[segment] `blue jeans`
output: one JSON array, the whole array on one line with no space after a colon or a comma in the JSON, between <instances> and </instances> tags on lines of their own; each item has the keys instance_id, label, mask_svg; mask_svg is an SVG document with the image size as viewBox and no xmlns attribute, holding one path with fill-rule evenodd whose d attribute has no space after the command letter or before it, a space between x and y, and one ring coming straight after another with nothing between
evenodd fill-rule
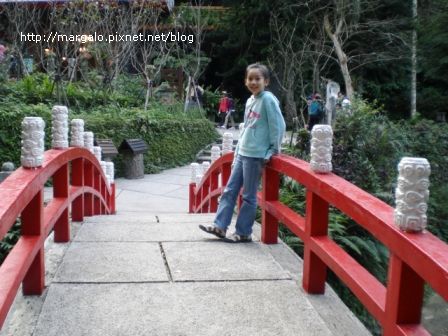
<instances>
[{"instance_id":1,"label":"blue jeans","mask_svg":"<svg viewBox=\"0 0 448 336\"><path fill-rule=\"evenodd\" d=\"M218 210L214 222L216 226L226 231L232 219L233 212L240 189L243 187L243 203L238 214L235 233L239 235L250 235L252 232L252 227L254 223L256 214L257 200L256 195L263 167L264 158L255 158L237 155L234 166L232 170L230 178L220 200Z\"/></svg>"}]
</instances>

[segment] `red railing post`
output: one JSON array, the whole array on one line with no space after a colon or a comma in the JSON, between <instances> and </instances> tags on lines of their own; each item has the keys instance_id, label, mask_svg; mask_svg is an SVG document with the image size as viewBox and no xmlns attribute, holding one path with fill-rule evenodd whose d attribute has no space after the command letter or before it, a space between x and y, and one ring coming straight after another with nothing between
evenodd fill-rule
<instances>
[{"instance_id":1,"label":"red railing post","mask_svg":"<svg viewBox=\"0 0 448 336\"><path fill-rule=\"evenodd\" d=\"M112 183L111 186L111 193L110 198L111 196L110 203L110 214L115 214L116 212L116 198L115 200L116 194L116 188L115 183Z\"/></svg>"},{"instance_id":2,"label":"red railing post","mask_svg":"<svg viewBox=\"0 0 448 336\"><path fill-rule=\"evenodd\" d=\"M326 265L312 250L309 243L312 238L318 236L326 236L328 233L328 224L329 204L317 195L307 189L306 198L305 239L304 246L304 262L303 283L303 287L307 293L314 294L323 294L325 291L325 285L327 269Z\"/></svg>"},{"instance_id":3,"label":"red railing post","mask_svg":"<svg viewBox=\"0 0 448 336\"><path fill-rule=\"evenodd\" d=\"M87 186L92 187L94 186L93 175L93 167L91 163L89 161L85 160L84 165L84 185ZM84 196L84 215L87 216L92 216L94 212L93 211L93 195L90 193L86 193Z\"/></svg>"},{"instance_id":4,"label":"red railing post","mask_svg":"<svg viewBox=\"0 0 448 336\"><path fill-rule=\"evenodd\" d=\"M84 184L84 158L79 158L72 161L71 172L71 185L76 186L82 187ZM84 215L84 195L82 194L74 200L73 199L72 206L72 220L79 222L83 221Z\"/></svg>"},{"instance_id":5,"label":"red railing post","mask_svg":"<svg viewBox=\"0 0 448 336\"><path fill-rule=\"evenodd\" d=\"M266 167L263 172L262 179L262 201L263 205L268 201L278 201L279 197L280 179L279 173L272 169L268 167ZM262 208L262 220L261 237L261 241L266 244L276 244L278 235L278 221L276 217L267 212L264 205Z\"/></svg>"},{"instance_id":6,"label":"red railing post","mask_svg":"<svg viewBox=\"0 0 448 336\"><path fill-rule=\"evenodd\" d=\"M199 191L196 187L195 191L196 193L195 198L195 202L196 212L198 213L202 213L202 208L199 208L200 203L201 205L202 199L202 189L199 189Z\"/></svg>"},{"instance_id":7,"label":"red railing post","mask_svg":"<svg viewBox=\"0 0 448 336\"><path fill-rule=\"evenodd\" d=\"M222 178L221 183L222 181L221 185L224 187L226 186L230 177L231 173L231 163L224 163L222 167L222 171L221 178Z\"/></svg>"},{"instance_id":8,"label":"red railing post","mask_svg":"<svg viewBox=\"0 0 448 336\"><path fill-rule=\"evenodd\" d=\"M193 182L189 184L189 213L194 213L195 207L195 192L196 184Z\"/></svg>"},{"instance_id":9,"label":"red railing post","mask_svg":"<svg viewBox=\"0 0 448 336\"><path fill-rule=\"evenodd\" d=\"M40 236L44 234L43 219L43 200L44 202L43 190L40 190L23 210L21 214L21 226L22 238L26 238L28 236ZM31 264L23 280L22 290L24 295L41 295L45 286L45 274L44 251L43 245L38 251Z\"/></svg>"},{"instance_id":10,"label":"red railing post","mask_svg":"<svg viewBox=\"0 0 448 336\"><path fill-rule=\"evenodd\" d=\"M201 195L202 200L206 199L210 191L210 180L208 179L206 179L203 184L202 191L201 190L202 195L202 197ZM201 210L201 213L209 213L209 210L210 200L204 204Z\"/></svg>"},{"instance_id":11,"label":"red railing post","mask_svg":"<svg viewBox=\"0 0 448 336\"><path fill-rule=\"evenodd\" d=\"M101 190L101 194L104 200L107 202L107 187L105 182L101 179L100 180ZM106 209L105 205L101 202L101 214L106 214Z\"/></svg>"},{"instance_id":12,"label":"red railing post","mask_svg":"<svg viewBox=\"0 0 448 336\"><path fill-rule=\"evenodd\" d=\"M68 198L69 194L69 167L67 163L57 170L57 172L53 176L53 194L54 198ZM70 232L69 213L68 208L66 208L56 222L54 228L54 242L62 243L70 241Z\"/></svg>"},{"instance_id":13,"label":"red railing post","mask_svg":"<svg viewBox=\"0 0 448 336\"><path fill-rule=\"evenodd\" d=\"M101 186L100 188L101 177L100 173L96 170L94 166L92 164L92 166L94 170L94 189L95 189L101 193ZM94 202L93 207L94 205L93 211L94 215L99 215L101 211L101 199L98 197L94 197L93 203Z\"/></svg>"},{"instance_id":14,"label":"red railing post","mask_svg":"<svg viewBox=\"0 0 448 336\"><path fill-rule=\"evenodd\" d=\"M211 173L210 182L210 188L211 192L219 188L219 173L215 172L213 172ZM210 201L210 212L212 213L216 213L218 208L218 196L214 196L216 197L212 197Z\"/></svg>"},{"instance_id":15,"label":"red railing post","mask_svg":"<svg viewBox=\"0 0 448 336\"><path fill-rule=\"evenodd\" d=\"M386 323L383 327L385 336L393 336L401 334L398 328L399 325L406 325L419 324L421 320L421 311L423 303L424 287L424 280L412 269L395 255L392 252L390 256L386 300L386 310L385 308Z\"/></svg>"}]
</instances>

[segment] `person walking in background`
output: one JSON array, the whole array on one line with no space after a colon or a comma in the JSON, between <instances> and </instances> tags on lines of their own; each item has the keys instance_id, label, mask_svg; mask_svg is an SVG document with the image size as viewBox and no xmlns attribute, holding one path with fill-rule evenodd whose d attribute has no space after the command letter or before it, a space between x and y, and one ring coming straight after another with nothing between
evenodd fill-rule
<instances>
[{"instance_id":1,"label":"person walking in background","mask_svg":"<svg viewBox=\"0 0 448 336\"><path fill-rule=\"evenodd\" d=\"M219 127L223 128L225 123L225 121L229 108L229 99L226 91L222 91L223 97L220 99L218 112L219 122Z\"/></svg>"},{"instance_id":2,"label":"person walking in background","mask_svg":"<svg viewBox=\"0 0 448 336\"><path fill-rule=\"evenodd\" d=\"M324 114L323 105L320 94L319 93L315 93L312 100L311 104L309 105L308 114L308 119L307 130L311 132L314 125L319 123Z\"/></svg>"},{"instance_id":3,"label":"person walking in background","mask_svg":"<svg viewBox=\"0 0 448 336\"><path fill-rule=\"evenodd\" d=\"M285 123L279 105L278 99L270 92L265 90L270 77L268 68L264 65L256 63L248 66L246 70L245 85L252 94L246 104L244 119L244 127L234 154L230 179L222 195L213 225L199 225L199 229L216 236L228 242L252 242L252 229L255 219L257 203L256 193L262 172L265 165L273 155L280 153L283 136L285 129ZM230 224L237 198L242 187L243 189L243 202L237 217L235 232L226 238L227 229Z\"/></svg>"},{"instance_id":4,"label":"person walking in background","mask_svg":"<svg viewBox=\"0 0 448 336\"><path fill-rule=\"evenodd\" d=\"M235 111L234 102L234 101L230 94L228 94L228 110L225 119L223 127L224 129L228 129L229 128L228 126L229 118L232 124L232 129L235 129L235 122L233 116Z\"/></svg>"}]
</instances>

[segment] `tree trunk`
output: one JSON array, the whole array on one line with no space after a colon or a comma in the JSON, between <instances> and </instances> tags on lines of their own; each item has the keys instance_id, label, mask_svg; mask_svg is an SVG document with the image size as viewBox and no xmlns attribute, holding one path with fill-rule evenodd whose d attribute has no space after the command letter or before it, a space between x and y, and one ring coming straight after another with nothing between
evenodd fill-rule
<instances>
[{"instance_id":1,"label":"tree trunk","mask_svg":"<svg viewBox=\"0 0 448 336\"><path fill-rule=\"evenodd\" d=\"M313 69L313 93L321 91L320 90L320 78L319 63L319 59L317 59L314 64Z\"/></svg>"},{"instance_id":2,"label":"tree trunk","mask_svg":"<svg viewBox=\"0 0 448 336\"><path fill-rule=\"evenodd\" d=\"M291 122L297 115L296 103L294 97L294 91L292 88L288 88L287 92L286 93L285 109L287 120Z\"/></svg>"},{"instance_id":3,"label":"tree trunk","mask_svg":"<svg viewBox=\"0 0 448 336\"><path fill-rule=\"evenodd\" d=\"M151 80L148 78L146 78L146 93L145 100L144 111L147 112L147 108L149 103L149 99L151 95Z\"/></svg>"},{"instance_id":4,"label":"tree trunk","mask_svg":"<svg viewBox=\"0 0 448 336\"><path fill-rule=\"evenodd\" d=\"M324 26L325 30L332 41L335 49L336 54L338 58L341 71L344 79L346 90L346 95L351 101L354 91L350 74L348 67L348 62L347 55L345 54L339 41L339 34L337 30L333 34L328 17L329 16L324 16Z\"/></svg>"},{"instance_id":5,"label":"tree trunk","mask_svg":"<svg viewBox=\"0 0 448 336\"><path fill-rule=\"evenodd\" d=\"M417 0L413 0L412 7L412 11L413 21L414 25L412 35L412 52L411 61L412 65L411 76L411 117L415 117L417 110L417 32L415 27L417 23Z\"/></svg>"}]
</instances>

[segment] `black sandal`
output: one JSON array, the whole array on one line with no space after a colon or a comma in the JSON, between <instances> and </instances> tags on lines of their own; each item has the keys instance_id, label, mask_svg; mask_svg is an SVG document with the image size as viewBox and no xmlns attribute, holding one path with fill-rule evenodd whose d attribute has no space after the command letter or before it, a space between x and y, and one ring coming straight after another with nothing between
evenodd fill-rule
<instances>
[{"instance_id":1,"label":"black sandal","mask_svg":"<svg viewBox=\"0 0 448 336\"><path fill-rule=\"evenodd\" d=\"M252 238L251 235L239 235L235 233L234 233L224 239L226 242L233 243L245 243L252 242Z\"/></svg>"},{"instance_id":2,"label":"black sandal","mask_svg":"<svg viewBox=\"0 0 448 336\"><path fill-rule=\"evenodd\" d=\"M205 232L211 234L212 234L219 238L225 238L226 236L226 231L219 228L213 225L209 225L205 226L203 225L199 225L199 228Z\"/></svg>"}]
</instances>

